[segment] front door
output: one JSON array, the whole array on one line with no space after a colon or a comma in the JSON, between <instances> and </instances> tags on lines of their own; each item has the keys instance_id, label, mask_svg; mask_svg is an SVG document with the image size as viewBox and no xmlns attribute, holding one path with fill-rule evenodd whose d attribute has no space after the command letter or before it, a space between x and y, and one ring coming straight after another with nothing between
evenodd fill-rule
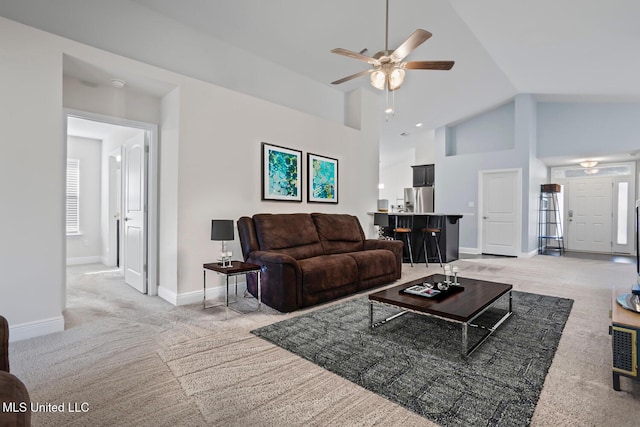
<instances>
[{"instance_id":1,"label":"front door","mask_svg":"<svg viewBox=\"0 0 640 427\"><path fill-rule=\"evenodd\" d=\"M147 293L146 262L147 243L146 236L146 157L145 153L146 132L141 132L126 142L123 155L123 211L124 215L123 222L123 266L126 283L142 293Z\"/></svg>"},{"instance_id":2,"label":"front door","mask_svg":"<svg viewBox=\"0 0 640 427\"><path fill-rule=\"evenodd\" d=\"M518 171L499 171L497 172L482 172L482 178L482 253L489 254L511 256L517 256L520 230L519 223L520 176Z\"/></svg>"},{"instance_id":3,"label":"front door","mask_svg":"<svg viewBox=\"0 0 640 427\"><path fill-rule=\"evenodd\" d=\"M584 179L573 179L569 182L568 231L568 249L580 251L603 252L612 252L612 202L613 182L612 178L586 178Z\"/></svg>"}]
</instances>

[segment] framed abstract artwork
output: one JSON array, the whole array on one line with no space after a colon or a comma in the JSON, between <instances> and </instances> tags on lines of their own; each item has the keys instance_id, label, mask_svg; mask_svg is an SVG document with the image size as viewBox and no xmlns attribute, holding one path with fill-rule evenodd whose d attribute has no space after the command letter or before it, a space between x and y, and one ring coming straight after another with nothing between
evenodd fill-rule
<instances>
[{"instance_id":1,"label":"framed abstract artwork","mask_svg":"<svg viewBox=\"0 0 640 427\"><path fill-rule=\"evenodd\" d=\"M274 145L262 142L262 200L291 201L302 202L302 189L301 185L302 171L302 152L300 151Z\"/></svg>"},{"instance_id":2,"label":"framed abstract artwork","mask_svg":"<svg viewBox=\"0 0 640 427\"><path fill-rule=\"evenodd\" d=\"M338 204L338 160L310 153L307 153L308 187L308 202L331 203Z\"/></svg>"}]
</instances>

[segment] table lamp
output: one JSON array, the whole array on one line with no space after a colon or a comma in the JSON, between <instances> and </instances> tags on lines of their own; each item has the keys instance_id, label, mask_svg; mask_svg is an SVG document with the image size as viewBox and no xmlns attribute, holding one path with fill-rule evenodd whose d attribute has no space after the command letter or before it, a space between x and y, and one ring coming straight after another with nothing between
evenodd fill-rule
<instances>
[{"instance_id":1,"label":"table lamp","mask_svg":"<svg viewBox=\"0 0 640 427\"><path fill-rule=\"evenodd\" d=\"M378 226L378 237L379 239L383 239L383 228L389 226L389 221L388 214L386 213L374 213L374 225Z\"/></svg>"},{"instance_id":2,"label":"table lamp","mask_svg":"<svg viewBox=\"0 0 640 427\"><path fill-rule=\"evenodd\" d=\"M234 240L234 224L233 220L212 220L211 227L211 241L221 241L221 255L222 267L232 267L231 260L232 253L226 249L226 241L230 241Z\"/></svg>"}]
</instances>

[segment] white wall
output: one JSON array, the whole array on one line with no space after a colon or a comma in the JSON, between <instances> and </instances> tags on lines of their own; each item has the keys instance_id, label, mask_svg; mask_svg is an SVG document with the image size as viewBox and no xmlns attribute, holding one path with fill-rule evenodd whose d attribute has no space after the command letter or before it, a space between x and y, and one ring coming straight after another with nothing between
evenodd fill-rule
<instances>
[{"instance_id":1,"label":"white wall","mask_svg":"<svg viewBox=\"0 0 640 427\"><path fill-rule=\"evenodd\" d=\"M415 165L433 164L435 161L435 130L431 129L432 130L425 130L419 133L419 138L416 144L415 149Z\"/></svg>"},{"instance_id":2,"label":"white wall","mask_svg":"<svg viewBox=\"0 0 640 427\"><path fill-rule=\"evenodd\" d=\"M420 129L403 139L403 146L388 148L380 153L380 182L384 184L384 189L379 190L379 199L388 199L390 205L398 206L397 199L404 197L404 189L413 186L413 172L411 166L417 165L432 164L435 162L435 130Z\"/></svg>"},{"instance_id":3,"label":"white wall","mask_svg":"<svg viewBox=\"0 0 640 427\"><path fill-rule=\"evenodd\" d=\"M158 294L167 299L176 299L178 294L178 233L179 175L178 164L179 160L180 122L180 88L176 88L162 99L162 116L160 128L161 139L159 156L160 160L159 191L159 249Z\"/></svg>"},{"instance_id":4,"label":"white wall","mask_svg":"<svg viewBox=\"0 0 640 427\"><path fill-rule=\"evenodd\" d=\"M63 106L79 109L91 107L94 113L133 115L131 110L95 111L102 104L100 90L92 92L96 98L89 100L66 91L63 105L63 55L69 55L100 68L121 70L177 88L163 97L160 110L134 112L138 114L159 114L161 163L159 210L160 214L159 237L160 288L164 289L163 297L180 302L200 301L202 281L202 264L217 259L219 246L209 239L211 218L236 218L261 212L341 212L357 214L367 231L374 230L367 212L376 209L378 175L378 114L371 102L361 102L361 131L323 119L112 54L0 18L0 45L2 74L0 108L0 140L13 142L0 145L0 183L5 206L20 206L21 210L2 209L2 237L9 245L3 245L0 260L2 275L0 310L10 321L13 340L63 330L62 312L65 287L64 183L66 156ZM260 145L263 141L339 159L339 204L276 203L260 201ZM237 237L231 248L239 256ZM20 185L15 185L16 177L21 177Z\"/></svg>"},{"instance_id":5,"label":"white wall","mask_svg":"<svg viewBox=\"0 0 640 427\"><path fill-rule=\"evenodd\" d=\"M81 0L66 0L53 2L49 0L23 0L16 2L0 2L0 13L6 17L50 32L86 44L171 71L226 87L340 123L343 123L344 93L279 66L268 60L246 52L158 13L135 2L123 1Z\"/></svg>"},{"instance_id":6,"label":"white wall","mask_svg":"<svg viewBox=\"0 0 640 427\"><path fill-rule=\"evenodd\" d=\"M404 196L404 188L412 187L413 182L412 169L410 166L415 163L415 148L411 147L401 150L399 150L391 155L381 156L379 178L380 176L380 182L384 184L384 188L379 190L379 199L388 199L390 209L393 204L395 210L398 205L398 198L402 199Z\"/></svg>"},{"instance_id":7,"label":"white wall","mask_svg":"<svg viewBox=\"0 0 640 427\"><path fill-rule=\"evenodd\" d=\"M79 213L80 235L67 236L67 265L83 264L100 262L102 258L101 209L101 158L102 144L100 140L70 136L67 139L67 158L78 159L80 168L79 173L80 180L79 185Z\"/></svg>"},{"instance_id":8,"label":"white wall","mask_svg":"<svg viewBox=\"0 0 640 427\"><path fill-rule=\"evenodd\" d=\"M188 300L190 294L197 302L202 286L202 264L217 260L221 245L210 240L210 219L237 219L242 216L265 212L323 212L350 213L358 216L366 230L373 219L366 212L375 210L377 196L378 162L377 143L375 132L370 134L366 120L361 121L362 131L357 130L203 82L187 79L180 86L179 155L171 160L179 170L178 205L178 292ZM265 142L303 151L303 200L307 200L307 152L339 159L339 204L328 204L261 201L261 142ZM241 256L238 236L229 247L237 259Z\"/></svg>"},{"instance_id":9,"label":"white wall","mask_svg":"<svg viewBox=\"0 0 640 427\"><path fill-rule=\"evenodd\" d=\"M63 82L63 103L66 108L136 121L151 123L158 123L161 117L160 104L160 99L155 96L131 90L126 87L120 89L109 86L91 86L84 84L77 79L65 76Z\"/></svg>"},{"instance_id":10,"label":"white wall","mask_svg":"<svg viewBox=\"0 0 640 427\"><path fill-rule=\"evenodd\" d=\"M0 234L4 243L0 246L0 312L8 319L13 339L25 338L63 329L61 292L66 261L64 222L64 193L66 153L62 109L62 64L61 45L56 41L8 20L0 19L0 51L3 55L0 64L0 94L0 191L3 207L0 211Z\"/></svg>"}]
</instances>

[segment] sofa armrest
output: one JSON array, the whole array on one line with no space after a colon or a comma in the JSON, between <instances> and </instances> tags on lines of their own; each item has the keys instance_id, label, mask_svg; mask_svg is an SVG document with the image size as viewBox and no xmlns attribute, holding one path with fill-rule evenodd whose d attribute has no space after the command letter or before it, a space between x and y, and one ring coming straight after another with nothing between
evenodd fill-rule
<instances>
[{"instance_id":1,"label":"sofa armrest","mask_svg":"<svg viewBox=\"0 0 640 427\"><path fill-rule=\"evenodd\" d=\"M403 249L404 243L399 240L375 239L366 239L364 242L364 250L383 249L389 250L393 253L396 258L396 279L399 279L401 276L402 265Z\"/></svg>"},{"instance_id":2,"label":"sofa armrest","mask_svg":"<svg viewBox=\"0 0 640 427\"><path fill-rule=\"evenodd\" d=\"M302 305L301 271L297 260L288 255L274 252L264 251L253 251L248 255L247 262L262 266L261 283L261 293L262 299L266 304L279 311L284 312L294 311ZM256 295L257 291L253 280L251 280L249 289L252 294Z\"/></svg>"}]
</instances>

